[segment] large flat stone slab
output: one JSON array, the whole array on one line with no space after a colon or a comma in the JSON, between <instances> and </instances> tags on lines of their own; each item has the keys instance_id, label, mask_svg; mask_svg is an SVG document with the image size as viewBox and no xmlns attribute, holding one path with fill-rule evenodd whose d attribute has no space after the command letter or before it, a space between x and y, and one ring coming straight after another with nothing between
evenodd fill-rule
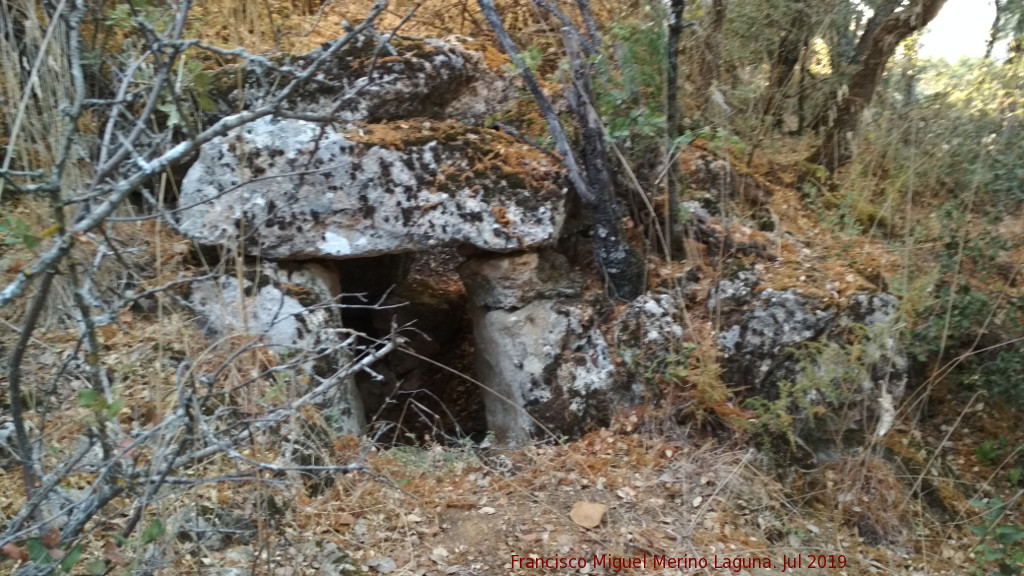
<instances>
[{"instance_id":1,"label":"large flat stone slab","mask_svg":"<svg viewBox=\"0 0 1024 576\"><path fill-rule=\"evenodd\" d=\"M242 240L247 253L273 259L347 258L432 249L452 245L470 245L489 252L507 252L535 248L554 243L564 219L566 188L562 173L553 159L497 131L450 122L415 120L337 128L296 120L265 117L206 144L182 183L179 222L183 232L204 245L234 245Z\"/></svg>"}]
</instances>

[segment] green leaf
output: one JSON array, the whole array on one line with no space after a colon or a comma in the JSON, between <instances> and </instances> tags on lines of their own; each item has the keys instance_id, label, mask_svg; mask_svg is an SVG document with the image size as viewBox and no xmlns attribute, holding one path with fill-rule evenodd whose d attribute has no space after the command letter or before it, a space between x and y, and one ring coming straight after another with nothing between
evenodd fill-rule
<instances>
[{"instance_id":1,"label":"green leaf","mask_svg":"<svg viewBox=\"0 0 1024 576\"><path fill-rule=\"evenodd\" d=\"M0 234L5 234L4 243L8 245L23 245L31 250L35 250L41 244L42 238L38 235L34 234L28 224L22 218L9 218L5 217L0 223Z\"/></svg>"},{"instance_id":2,"label":"green leaf","mask_svg":"<svg viewBox=\"0 0 1024 576\"><path fill-rule=\"evenodd\" d=\"M1004 552L1001 550L992 549L987 547L982 552L982 558L987 562L992 562L1000 559L1004 556Z\"/></svg>"},{"instance_id":3,"label":"green leaf","mask_svg":"<svg viewBox=\"0 0 1024 576\"><path fill-rule=\"evenodd\" d=\"M83 550L81 545L77 545L72 548L62 560L60 566L61 571L66 573L70 572L72 567L76 564L83 554Z\"/></svg>"},{"instance_id":4,"label":"green leaf","mask_svg":"<svg viewBox=\"0 0 1024 576\"><path fill-rule=\"evenodd\" d=\"M159 518L155 518L144 531L141 536L143 544L149 544L165 534L165 528L162 522Z\"/></svg>"},{"instance_id":5,"label":"green leaf","mask_svg":"<svg viewBox=\"0 0 1024 576\"><path fill-rule=\"evenodd\" d=\"M98 392L94 389L88 388L79 391L78 396L80 406L87 408L94 408L102 399Z\"/></svg>"},{"instance_id":6,"label":"green leaf","mask_svg":"<svg viewBox=\"0 0 1024 576\"><path fill-rule=\"evenodd\" d=\"M197 97L197 101L200 109L206 112L214 111L215 105L214 101L211 98L204 94L199 94Z\"/></svg>"},{"instance_id":7,"label":"green leaf","mask_svg":"<svg viewBox=\"0 0 1024 576\"><path fill-rule=\"evenodd\" d=\"M41 539L33 538L27 542L27 547L30 560L36 563L43 564L49 564L53 563L53 559L49 551L42 542Z\"/></svg>"},{"instance_id":8,"label":"green leaf","mask_svg":"<svg viewBox=\"0 0 1024 576\"><path fill-rule=\"evenodd\" d=\"M120 4L111 9L107 14L107 23L119 27L127 27L131 26L131 22L132 14L130 8L127 4Z\"/></svg>"},{"instance_id":9,"label":"green leaf","mask_svg":"<svg viewBox=\"0 0 1024 576\"><path fill-rule=\"evenodd\" d=\"M103 576L107 571L107 566L105 561L101 559L95 559L87 562L85 566L86 573L90 576Z\"/></svg>"},{"instance_id":10,"label":"green leaf","mask_svg":"<svg viewBox=\"0 0 1024 576\"><path fill-rule=\"evenodd\" d=\"M994 539L1001 544L1010 544L1022 539L1024 539L1024 530L1015 525L1004 525L996 528L994 532Z\"/></svg>"},{"instance_id":11,"label":"green leaf","mask_svg":"<svg viewBox=\"0 0 1024 576\"><path fill-rule=\"evenodd\" d=\"M107 409L107 419L115 419L118 414L125 405L127 400L122 398L114 401Z\"/></svg>"},{"instance_id":12,"label":"green leaf","mask_svg":"<svg viewBox=\"0 0 1024 576\"><path fill-rule=\"evenodd\" d=\"M209 91L212 83L210 74L205 71L196 71L192 77L192 83L195 90L202 95Z\"/></svg>"},{"instance_id":13,"label":"green leaf","mask_svg":"<svg viewBox=\"0 0 1024 576\"><path fill-rule=\"evenodd\" d=\"M167 102L157 105L157 109L167 115L167 124L169 127L173 127L182 123L181 117L177 107L173 102Z\"/></svg>"}]
</instances>

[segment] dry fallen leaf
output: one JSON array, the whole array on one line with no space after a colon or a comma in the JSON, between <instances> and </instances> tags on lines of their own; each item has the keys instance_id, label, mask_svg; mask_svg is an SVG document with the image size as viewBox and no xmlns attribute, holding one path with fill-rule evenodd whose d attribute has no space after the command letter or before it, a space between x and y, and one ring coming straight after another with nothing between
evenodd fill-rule
<instances>
[{"instance_id":1,"label":"dry fallen leaf","mask_svg":"<svg viewBox=\"0 0 1024 576\"><path fill-rule=\"evenodd\" d=\"M116 545L112 542L107 542L103 547L103 557L115 566L121 567L127 565L129 561L125 556L121 554Z\"/></svg>"},{"instance_id":2,"label":"dry fallen leaf","mask_svg":"<svg viewBox=\"0 0 1024 576\"><path fill-rule=\"evenodd\" d=\"M581 501L574 504L570 514L571 520L576 524L584 528L590 529L599 525L605 514L608 510L608 505Z\"/></svg>"},{"instance_id":3,"label":"dry fallen leaf","mask_svg":"<svg viewBox=\"0 0 1024 576\"><path fill-rule=\"evenodd\" d=\"M7 543L0 547L0 552L16 562L27 562L29 558L27 551L23 548L13 543Z\"/></svg>"},{"instance_id":4,"label":"dry fallen leaf","mask_svg":"<svg viewBox=\"0 0 1024 576\"><path fill-rule=\"evenodd\" d=\"M473 501L468 499L463 498L461 499L456 499L450 500L445 503L448 508L459 509L468 509L475 508L477 504Z\"/></svg>"},{"instance_id":5,"label":"dry fallen leaf","mask_svg":"<svg viewBox=\"0 0 1024 576\"><path fill-rule=\"evenodd\" d=\"M43 545L47 548L50 549L56 548L60 543L60 533L57 529L53 529L43 536L41 540Z\"/></svg>"},{"instance_id":6,"label":"dry fallen leaf","mask_svg":"<svg viewBox=\"0 0 1024 576\"><path fill-rule=\"evenodd\" d=\"M440 532L440 526L436 523L425 527L419 527L415 530L418 533L432 536Z\"/></svg>"}]
</instances>

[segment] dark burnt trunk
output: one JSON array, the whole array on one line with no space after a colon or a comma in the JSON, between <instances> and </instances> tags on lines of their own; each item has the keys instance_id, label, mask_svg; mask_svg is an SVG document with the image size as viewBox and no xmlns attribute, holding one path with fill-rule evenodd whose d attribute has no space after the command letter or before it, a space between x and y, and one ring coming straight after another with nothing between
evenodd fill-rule
<instances>
[{"instance_id":1,"label":"dark burnt trunk","mask_svg":"<svg viewBox=\"0 0 1024 576\"><path fill-rule=\"evenodd\" d=\"M625 241L620 232L621 213L614 192L605 144L602 120L592 105L594 99L591 87L590 62L585 56L577 36L566 31L563 35L573 81L566 93L571 110L581 125L580 156L590 191L594 199L592 204L595 222L594 237L596 256L613 296L626 300L633 300L644 292L645 274L643 259Z\"/></svg>"}]
</instances>

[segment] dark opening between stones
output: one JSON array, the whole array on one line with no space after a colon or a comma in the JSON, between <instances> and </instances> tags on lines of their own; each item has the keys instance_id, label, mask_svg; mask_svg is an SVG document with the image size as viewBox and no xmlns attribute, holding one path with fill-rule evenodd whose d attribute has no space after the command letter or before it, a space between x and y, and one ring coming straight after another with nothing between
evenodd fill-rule
<instances>
[{"instance_id":1,"label":"dark opening between stones","mask_svg":"<svg viewBox=\"0 0 1024 576\"><path fill-rule=\"evenodd\" d=\"M412 352L396 351L371 367L383 380L375 380L369 373L360 373L355 377L373 437L383 426L391 426L379 439L384 442L419 443L428 440L445 443L457 442L467 437L479 439L486 434L487 424L481 391L477 385L461 375L476 379L472 330L465 290L456 270L462 259L453 248L436 251L353 259L336 262L343 291L342 325L370 336L362 344L370 344L389 335L393 325L406 340L405 346Z\"/></svg>"}]
</instances>

